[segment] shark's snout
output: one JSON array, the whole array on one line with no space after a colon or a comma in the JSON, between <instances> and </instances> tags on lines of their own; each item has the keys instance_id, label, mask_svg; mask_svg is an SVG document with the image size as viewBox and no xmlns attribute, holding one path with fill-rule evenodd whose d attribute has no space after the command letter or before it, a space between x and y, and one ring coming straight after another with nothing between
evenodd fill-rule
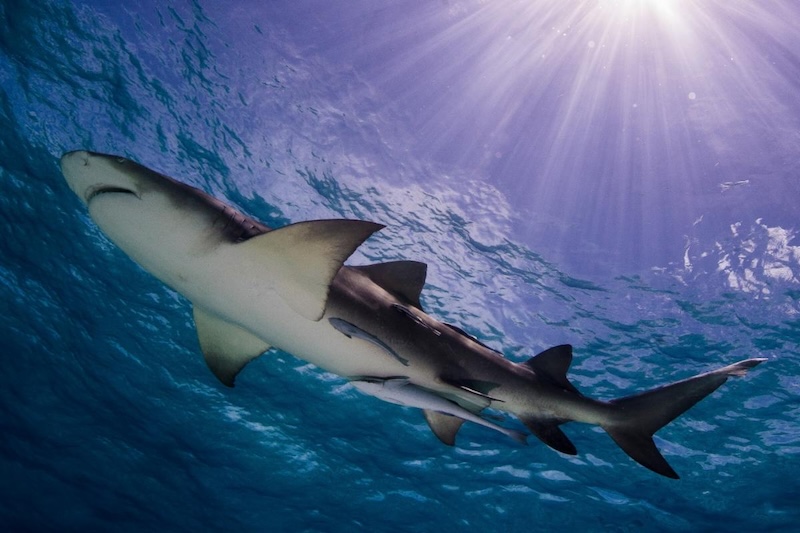
<instances>
[{"instance_id":1,"label":"shark's snout","mask_svg":"<svg viewBox=\"0 0 800 533\"><path fill-rule=\"evenodd\" d=\"M75 194L77 194L82 200L87 201L81 189L80 178L83 169L89 165L89 153L83 150L66 152L61 158L60 163L61 170L68 184Z\"/></svg>"},{"instance_id":2,"label":"shark's snout","mask_svg":"<svg viewBox=\"0 0 800 533\"><path fill-rule=\"evenodd\" d=\"M61 170L68 184L75 194L86 204L93 199L102 194L109 193L124 193L139 196L136 185L129 174L121 167L127 161L121 157L95 153L83 150L78 150L65 153L60 161Z\"/></svg>"},{"instance_id":3,"label":"shark's snout","mask_svg":"<svg viewBox=\"0 0 800 533\"><path fill-rule=\"evenodd\" d=\"M65 153L61 158L61 162L62 170L66 166L74 165L78 164L83 165L87 165L91 154L87 151L83 150L76 150Z\"/></svg>"}]
</instances>

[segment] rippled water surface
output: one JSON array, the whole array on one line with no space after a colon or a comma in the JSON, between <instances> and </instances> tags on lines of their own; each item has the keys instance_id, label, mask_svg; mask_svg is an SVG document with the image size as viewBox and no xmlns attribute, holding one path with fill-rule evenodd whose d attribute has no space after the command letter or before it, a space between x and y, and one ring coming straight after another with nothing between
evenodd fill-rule
<instances>
[{"instance_id":1,"label":"rippled water surface","mask_svg":"<svg viewBox=\"0 0 800 533\"><path fill-rule=\"evenodd\" d=\"M399 2L383 9L364 1L333 10L324 2L212 3L3 2L0 6L0 288L3 371L0 375L0 521L4 530L487 531L720 531L792 531L800 520L800 273L797 103L799 10L792 1L762 4L620 1L566 8L559 2ZM122 154L214 194L271 226L315 218L348 217L379 221L388 226L353 254L352 264L412 258L430 265L422 302L429 314L459 325L517 363L552 345L570 343L576 348L570 378L584 394L606 400L753 357L770 360L727 385L657 434L657 444L682 478L670 481L636 465L597 427L564 425L580 454L564 457L533 440L522 448L496 432L468 423L454 449L439 444L418 412L362 396L343 380L281 352L270 352L245 368L233 390L219 385L200 357L188 302L139 268L100 233L62 178L57 159L75 147ZM519 422L498 414L497 423L521 429Z\"/></svg>"}]
</instances>

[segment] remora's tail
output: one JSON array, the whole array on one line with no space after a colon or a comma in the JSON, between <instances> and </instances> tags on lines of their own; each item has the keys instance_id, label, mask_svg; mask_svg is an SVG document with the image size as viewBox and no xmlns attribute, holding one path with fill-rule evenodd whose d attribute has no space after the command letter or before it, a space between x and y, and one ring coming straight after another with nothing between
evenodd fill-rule
<instances>
[{"instance_id":1,"label":"remora's tail","mask_svg":"<svg viewBox=\"0 0 800 533\"><path fill-rule=\"evenodd\" d=\"M659 474L675 479L679 477L658 450L652 438L654 433L690 408L719 387L731 376L743 376L750 369L767 359L761 358L753 358L639 394L611 401L610 404L618 409L612 421L603 425L604 429L625 452L637 462Z\"/></svg>"}]
</instances>

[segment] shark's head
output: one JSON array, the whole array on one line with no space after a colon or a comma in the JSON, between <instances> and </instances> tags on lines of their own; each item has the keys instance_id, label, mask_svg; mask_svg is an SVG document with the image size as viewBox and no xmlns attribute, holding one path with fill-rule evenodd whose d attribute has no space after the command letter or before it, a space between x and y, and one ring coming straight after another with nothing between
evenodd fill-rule
<instances>
[{"instance_id":1,"label":"shark's head","mask_svg":"<svg viewBox=\"0 0 800 533\"><path fill-rule=\"evenodd\" d=\"M158 273L158 262L198 257L222 243L242 241L269 229L203 192L120 156L102 154L85 151L72 151L61 157L61 169L70 187L87 207L92 218L109 238L135 260L151 272Z\"/></svg>"},{"instance_id":2,"label":"shark's head","mask_svg":"<svg viewBox=\"0 0 800 533\"><path fill-rule=\"evenodd\" d=\"M61 169L70 187L85 204L90 205L92 201L105 195L103 194L129 196L140 198L143 191L147 189L148 182L154 181L153 177L149 176L150 171L140 165L121 157L82 151L74 151L64 154L61 160Z\"/></svg>"}]
</instances>

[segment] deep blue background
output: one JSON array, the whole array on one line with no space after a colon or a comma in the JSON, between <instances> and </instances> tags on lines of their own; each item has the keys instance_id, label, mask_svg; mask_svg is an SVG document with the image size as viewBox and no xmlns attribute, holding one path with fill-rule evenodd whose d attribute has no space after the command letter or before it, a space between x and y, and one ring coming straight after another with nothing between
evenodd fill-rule
<instances>
[{"instance_id":1,"label":"deep blue background","mask_svg":"<svg viewBox=\"0 0 800 533\"><path fill-rule=\"evenodd\" d=\"M3 370L0 376L0 526L8 530L486 531L651 530L792 530L800 519L800 243L798 232L800 145L800 7L790 0L757 2L620 0L595 2L409 1L183 3L33 2L0 2L0 291ZM771 359L744 379L733 381L660 433L658 443L683 480L664 480L631 462L602 432L587 426L565 426L581 454L565 458L535 442L523 449L485 428L467 426L453 450L438 444L418 413L361 396L343 381L282 353L271 352L246 368L232 391L217 384L200 357L187 302L133 264L99 232L63 180L56 163L64 151L77 148L123 154L210 192L271 225L334 216L369 218L388 225L353 256L354 264L404 258L426 261L430 268L423 303L432 315L461 325L517 362L559 342L576 345L571 379L588 396L610 399L756 355Z\"/></svg>"}]
</instances>

